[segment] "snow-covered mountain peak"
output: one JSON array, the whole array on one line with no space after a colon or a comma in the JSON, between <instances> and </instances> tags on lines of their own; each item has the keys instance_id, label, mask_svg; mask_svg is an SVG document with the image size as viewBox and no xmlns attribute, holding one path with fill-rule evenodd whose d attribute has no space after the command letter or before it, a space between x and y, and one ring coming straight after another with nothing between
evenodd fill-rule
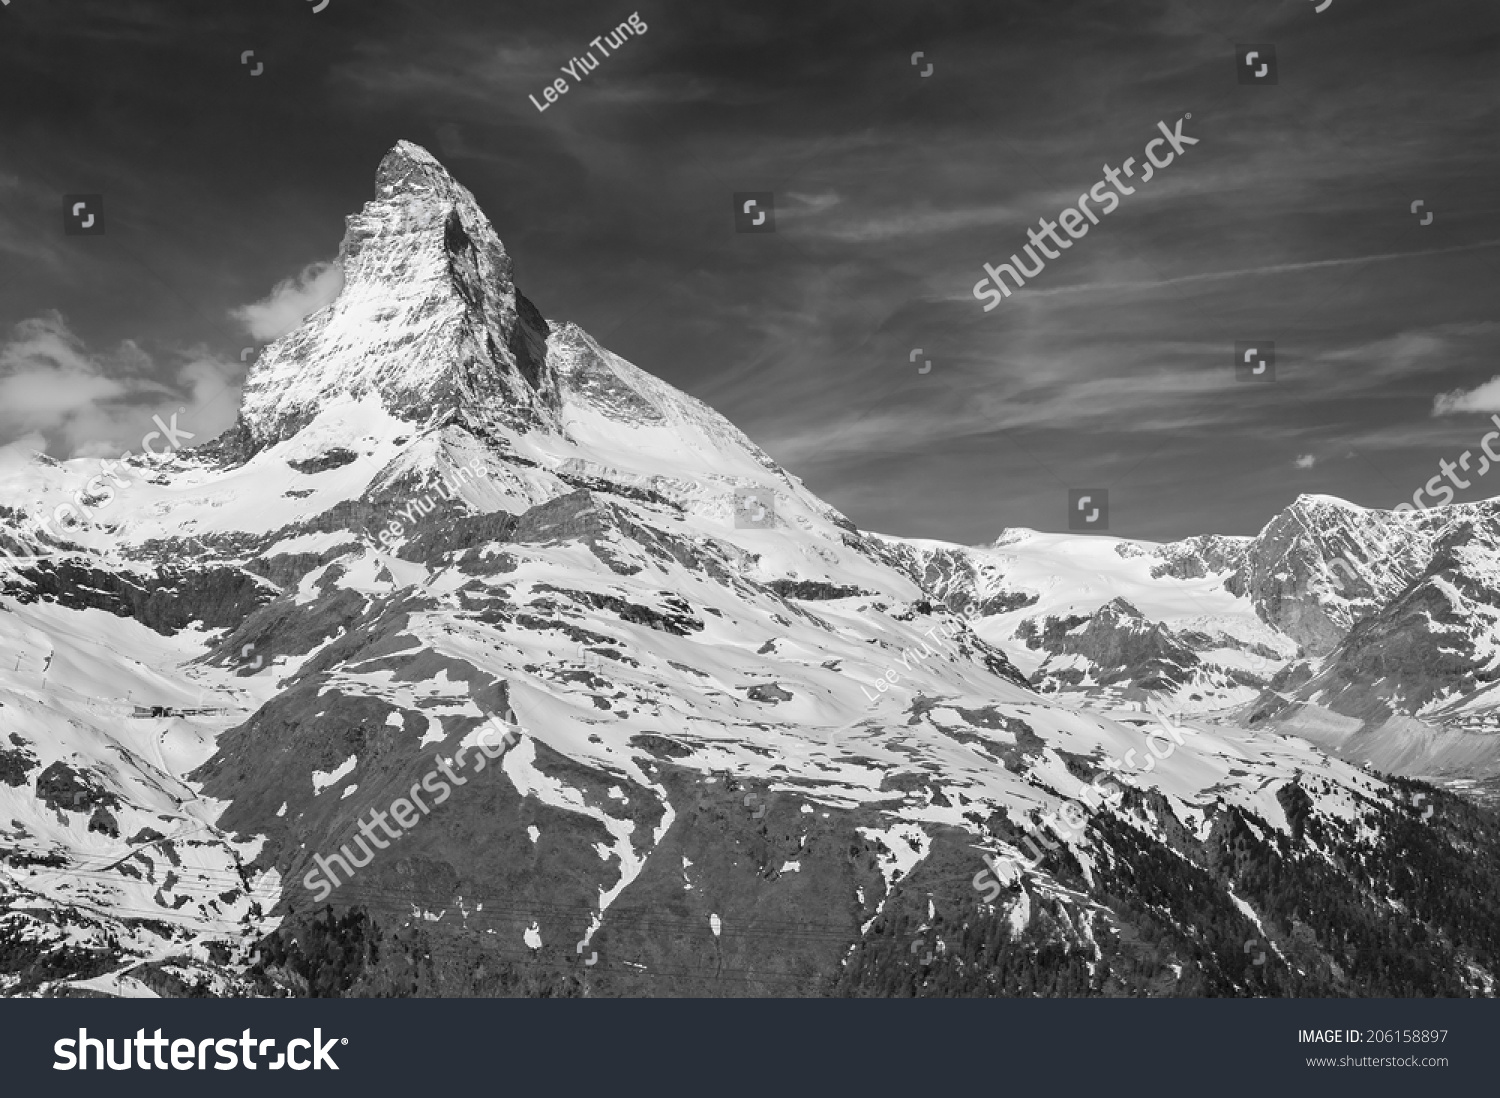
<instances>
[{"instance_id":1,"label":"snow-covered mountain peak","mask_svg":"<svg viewBox=\"0 0 1500 1098\"><path fill-rule=\"evenodd\" d=\"M1341 498L1325 494L1303 493L1298 496L1289 509L1304 512L1318 512L1330 509L1355 514L1366 514L1369 510Z\"/></svg>"},{"instance_id":2,"label":"snow-covered mountain peak","mask_svg":"<svg viewBox=\"0 0 1500 1098\"><path fill-rule=\"evenodd\" d=\"M1006 527L1001 529L993 541L983 548L997 549L1016 544L1028 542L1040 536L1040 532L1034 529L1025 527Z\"/></svg>"},{"instance_id":3,"label":"snow-covered mountain peak","mask_svg":"<svg viewBox=\"0 0 1500 1098\"><path fill-rule=\"evenodd\" d=\"M541 383L548 325L513 284L511 261L494 229L473 198L428 152L404 141L384 157L377 174L376 197L349 219L339 257L345 284L337 299L265 349L247 378L241 412L241 439L249 453L289 437L327 407L375 393L396 418L419 423L458 407L477 411L484 419L520 427L552 420L536 391Z\"/></svg>"},{"instance_id":4,"label":"snow-covered mountain peak","mask_svg":"<svg viewBox=\"0 0 1500 1098\"><path fill-rule=\"evenodd\" d=\"M382 198L390 198L400 194L412 195L439 194L447 198L462 195L473 199L437 159L423 147L410 141L400 140L382 159L376 174L377 194Z\"/></svg>"},{"instance_id":5,"label":"snow-covered mountain peak","mask_svg":"<svg viewBox=\"0 0 1500 1098\"><path fill-rule=\"evenodd\" d=\"M451 273L460 292L480 297L484 289L473 276L496 279L495 290L514 292L512 264L502 240L470 191L457 182L444 166L423 147L401 140L383 157L376 173L376 198L357 215L349 217L341 254L347 280L357 280L362 272L382 276L385 272L367 263L351 270L350 258L375 246L404 251L410 235L430 236L441 235L445 252L461 258L467 245L484 261L473 265L455 264Z\"/></svg>"}]
</instances>

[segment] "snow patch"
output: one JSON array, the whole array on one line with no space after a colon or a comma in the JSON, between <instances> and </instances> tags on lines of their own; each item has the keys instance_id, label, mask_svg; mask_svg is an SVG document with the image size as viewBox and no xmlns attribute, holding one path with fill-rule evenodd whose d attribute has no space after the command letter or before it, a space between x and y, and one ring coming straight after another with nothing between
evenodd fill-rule
<instances>
[{"instance_id":1,"label":"snow patch","mask_svg":"<svg viewBox=\"0 0 1500 1098\"><path fill-rule=\"evenodd\" d=\"M333 770L327 772L313 771L311 776L315 796L319 794L325 789L341 780L353 771L357 763L357 756L351 754L345 761Z\"/></svg>"}]
</instances>

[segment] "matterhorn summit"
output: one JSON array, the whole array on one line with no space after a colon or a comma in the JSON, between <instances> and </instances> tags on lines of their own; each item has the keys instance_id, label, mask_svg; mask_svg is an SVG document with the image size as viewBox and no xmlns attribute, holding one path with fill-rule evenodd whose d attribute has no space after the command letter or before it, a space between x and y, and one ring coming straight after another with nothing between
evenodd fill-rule
<instances>
[{"instance_id":1,"label":"matterhorn summit","mask_svg":"<svg viewBox=\"0 0 1500 1098\"><path fill-rule=\"evenodd\" d=\"M402 141L384 157L377 174L376 197L348 221L339 256L345 286L336 300L270 346L259 356L243 388L242 427L251 451L288 437L331 403L377 395L392 414L420 419L457 408L482 409L516 424L548 421L540 387L548 325L512 282L512 263L494 229L469 193L423 148Z\"/></svg>"}]
</instances>

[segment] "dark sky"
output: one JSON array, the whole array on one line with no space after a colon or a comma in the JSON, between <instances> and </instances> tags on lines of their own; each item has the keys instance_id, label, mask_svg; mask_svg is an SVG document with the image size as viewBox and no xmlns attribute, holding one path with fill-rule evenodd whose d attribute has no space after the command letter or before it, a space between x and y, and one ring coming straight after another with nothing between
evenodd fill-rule
<instances>
[{"instance_id":1,"label":"dark sky","mask_svg":"<svg viewBox=\"0 0 1500 1098\"><path fill-rule=\"evenodd\" d=\"M979 543L1007 526L1065 529L1068 488L1109 489L1112 534L1156 538L1253 531L1303 491L1391 507L1479 442L1500 395L1500 7L1491 0L1342 0L1099 2L572 3L403 0L301 0L11 0L0 15L0 440L68 456L134 449L151 416L186 408L180 421L205 439L231 422L242 352L327 288L345 217L370 197L379 157L402 137L429 147L480 200L515 258L518 282L548 318L575 320L618 353L715 406L862 528ZM975 282L1104 175L1186 114L1194 145L991 313L971 295ZM635 10L646 26L542 113L529 98ZM63 194L103 193L105 236L63 235ZM775 234L734 232L735 191L774 192ZM1278 83L1240 85L1236 43L1274 44ZM1275 383L1236 381L1236 342L1276 346ZM1500 473L1457 495L1460 500L1500 494Z\"/></svg>"}]
</instances>

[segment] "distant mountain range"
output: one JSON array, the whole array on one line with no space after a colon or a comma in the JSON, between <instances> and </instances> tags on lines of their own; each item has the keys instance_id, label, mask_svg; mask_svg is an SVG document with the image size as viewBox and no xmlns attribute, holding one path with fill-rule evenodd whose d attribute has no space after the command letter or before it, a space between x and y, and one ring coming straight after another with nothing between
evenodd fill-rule
<instances>
[{"instance_id":1,"label":"distant mountain range","mask_svg":"<svg viewBox=\"0 0 1500 1098\"><path fill-rule=\"evenodd\" d=\"M473 198L427 151L403 141L379 165L375 198L347 222L340 297L260 353L246 381L238 424L212 444L124 461L103 490L96 460L36 461L0 482L9 569L0 606L0 903L0 989L15 995L1493 994L1500 958L1500 821L1477 801L1496 769L1487 695L1495 662L1495 520L1489 504L1435 509L1409 521L1323 497L1302 497L1253 538L1203 537L1166 545L1011 530L978 548L859 531L716 412L607 351L575 324L547 321L516 287L510 256ZM89 519L61 532L44 519L81 499Z\"/></svg>"},{"instance_id":2,"label":"distant mountain range","mask_svg":"<svg viewBox=\"0 0 1500 1098\"><path fill-rule=\"evenodd\" d=\"M1136 701L1144 691L1169 693L1181 708L1258 728L1294 733L1344 758L1406 775L1435 778L1488 795L1500 770L1500 698L1492 691L1500 672L1500 508L1493 500L1411 514L1367 509L1327 496L1301 496L1254 537L1197 537L1167 545L1011 530L989 546L962 548L927 542L892 542L899 560L952 607L979 606L987 617L977 628L1021 666L1039 691Z\"/></svg>"}]
</instances>

